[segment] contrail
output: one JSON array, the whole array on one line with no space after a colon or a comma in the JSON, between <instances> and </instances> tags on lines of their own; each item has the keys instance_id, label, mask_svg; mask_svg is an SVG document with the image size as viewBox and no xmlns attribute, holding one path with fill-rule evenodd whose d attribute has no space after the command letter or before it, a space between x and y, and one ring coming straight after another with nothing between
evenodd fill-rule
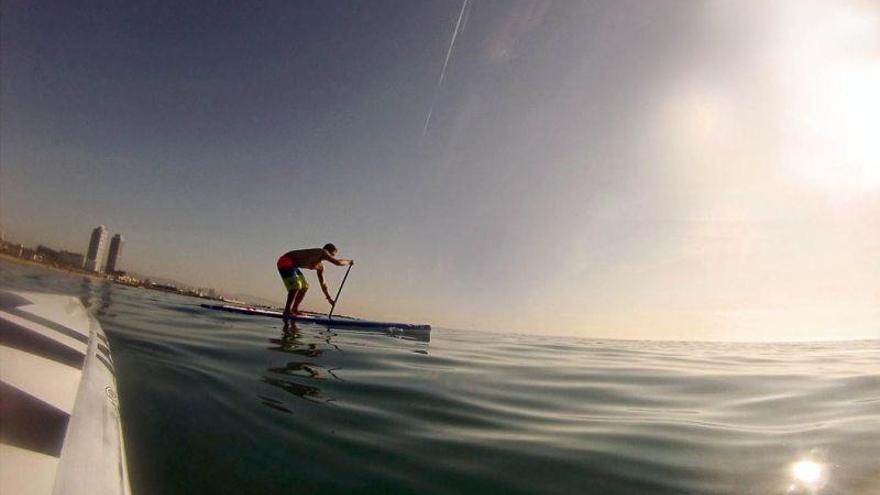
<instances>
[{"instance_id":1,"label":"contrail","mask_svg":"<svg viewBox=\"0 0 880 495\"><path fill-rule=\"evenodd\" d=\"M423 130L423 139L427 132L432 114L439 95L439 91L445 78L447 67L452 54L457 37L461 29L462 22L469 0L463 0L462 6L456 23L448 49L444 61L435 89L431 105L429 108L426 118Z\"/></svg>"},{"instance_id":2,"label":"contrail","mask_svg":"<svg viewBox=\"0 0 880 495\"><path fill-rule=\"evenodd\" d=\"M457 20L447 53L444 60L439 79L438 78L437 88L439 88L444 80L448 64L452 54L454 47L465 12L469 0L463 0L463 2L458 19Z\"/></svg>"}]
</instances>

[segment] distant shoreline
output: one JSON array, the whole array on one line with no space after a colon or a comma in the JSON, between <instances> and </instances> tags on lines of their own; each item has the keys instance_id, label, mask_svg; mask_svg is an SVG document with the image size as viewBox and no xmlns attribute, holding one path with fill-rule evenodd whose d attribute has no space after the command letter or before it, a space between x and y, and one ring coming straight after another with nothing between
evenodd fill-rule
<instances>
[{"instance_id":1,"label":"distant shoreline","mask_svg":"<svg viewBox=\"0 0 880 495\"><path fill-rule=\"evenodd\" d=\"M53 271L79 275L98 280L105 280L110 282L114 281L104 276L92 273L47 264L17 257L2 253L0 253L0 260L5 261L9 261L17 264L35 266L47 269Z\"/></svg>"},{"instance_id":2,"label":"distant shoreline","mask_svg":"<svg viewBox=\"0 0 880 495\"><path fill-rule=\"evenodd\" d=\"M206 297L174 290L159 286L145 285L135 285L119 281L111 277L101 274L92 273L88 271L62 267L8 255L4 253L0 253L0 261L8 261L22 265L28 265L43 268L51 271L86 277L92 279L129 287L135 287L162 292L172 293L214 301L242 303L250 306L259 307L264 307L264 305L253 304L242 301L233 301L221 298Z\"/></svg>"}]
</instances>

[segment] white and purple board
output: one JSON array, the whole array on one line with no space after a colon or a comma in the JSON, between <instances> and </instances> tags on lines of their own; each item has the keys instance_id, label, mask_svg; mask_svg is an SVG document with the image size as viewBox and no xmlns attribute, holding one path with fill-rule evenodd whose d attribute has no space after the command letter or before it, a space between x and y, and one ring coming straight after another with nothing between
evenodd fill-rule
<instances>
[{"instance_id":1,"label":"white and purple board","mask_svg":"<svg viewBox=\"0 0 880 495\"><path fill-rule=\"evenodd\" d=\"M386 322L344 317L332 317L306 315L293 317L292 321L315 324L335 328L389 329L398 329L410 332L421 332L430 333L431 329L430 325L393 322ZM281 312L257 308L222 304L222 305L201 304L202 307L215 310L224 311L247 315L280 318L284 317Z\"/></svg>"}]
</instances>

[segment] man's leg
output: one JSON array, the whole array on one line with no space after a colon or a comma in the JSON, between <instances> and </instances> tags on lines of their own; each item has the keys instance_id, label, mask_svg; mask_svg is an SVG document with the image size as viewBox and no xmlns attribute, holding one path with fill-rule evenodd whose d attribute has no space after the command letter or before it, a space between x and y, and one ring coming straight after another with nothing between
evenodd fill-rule
<instances>
[{"instance_id":1,"label":"man's leg","mask_svg":"<svg viewBox=\"0 0 880 495\"><path fill-rule=\"evenodd\" d=\"M304 314L298 309L309 287L305 287L296 292L296 295L292 311L294 315L300 315Z\"/></svg>"},{"instance_id":2,"label":"man's leg","mask_svg":"<svg viewBox=\"0 0 880 495\"><path fill-rule=\"evenodd\" d=\"M291 304L294 300L295 299L296 291L288 291L288 293L283 313L284 317L290 315Z\"/></svg>"}]
</instances>

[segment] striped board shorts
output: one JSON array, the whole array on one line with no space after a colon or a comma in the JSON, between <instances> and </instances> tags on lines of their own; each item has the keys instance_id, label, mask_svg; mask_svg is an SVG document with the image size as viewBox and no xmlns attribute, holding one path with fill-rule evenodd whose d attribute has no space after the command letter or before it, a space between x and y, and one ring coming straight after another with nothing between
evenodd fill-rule
<instances>
[{"instance_id":1,"label":"striped board shorts","mask_svg":"<svg viewBox=\"0 0 880 495\"><path fill-rule=\"evenodd\" d=\"M293 262L289 258L282 256L277 263L277 268L287 291L298 291L310 288L303 274L298 268L293 266Z\"/></svg>"}]
</instances>

